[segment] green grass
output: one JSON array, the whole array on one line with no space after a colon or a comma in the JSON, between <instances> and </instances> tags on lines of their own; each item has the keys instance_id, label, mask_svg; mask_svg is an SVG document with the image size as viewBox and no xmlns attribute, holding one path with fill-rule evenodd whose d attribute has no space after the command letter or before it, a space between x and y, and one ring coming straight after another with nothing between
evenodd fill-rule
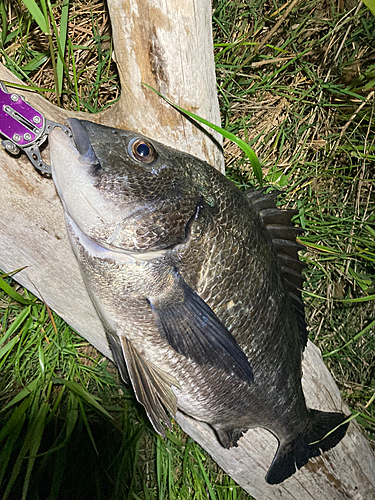
<instances>
[{"instance_id":1,"label":"green grass","mask_svg":"<svg viewBox=\"0 0 375 500\"><path fill-rule=\"evenodd\" d=\"M374 327L375 313L375 137L375 108L373 91L375 84L375 21L370 11L355 2L351 10L337 11L337 2L308 2L293 9L282 19L288 8L283 2L214 0L213 19L217 81L223 126L253 148L261 161L265 182L285 191L279 203L300 209L296 221L306 230L300 241L307 246L302 258L308 263L304 295L311 339L319 346L347 404L373 445L375 441L374 381L375 351ZM131 392L120 382L115 368L44 305L6 276L0 283L0 498L16 499L187 499L243 500L249 498L176 424L166 440L156 436ZM44 96L67 109L96 112L119 99L119 82L112 56L112 46L106 12L100 1L87 4L74 0L55 3L41 0L27 10L22 2L6 0L0 4L0 62ZM228 141L225 145L227 175L243 190L256 183L250 161L237 147ZM37 6L40 14L29 14Z\"/></svg>"}]
</instances>

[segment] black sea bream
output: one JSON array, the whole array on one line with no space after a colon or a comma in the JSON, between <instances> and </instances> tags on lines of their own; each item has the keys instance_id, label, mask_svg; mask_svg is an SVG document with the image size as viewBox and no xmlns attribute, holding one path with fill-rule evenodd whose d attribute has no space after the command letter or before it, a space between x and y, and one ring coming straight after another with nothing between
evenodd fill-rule
<instances>
[{"instance_id":1,"label":"black sea bream","mask_svg":"<svg viewBox=\"0 0 375 500\"><path fill-rule=\"evenodd\" d=\"M342 413L325 413L307 408L301 386L301 358L307 339L301 295L303 263L299 262L297 252L301 248L295 240L300 231L291 224L292 211L275 209L274 196L257 189L245 193L208 164L190 155L172 149L136 133L102 126L86 121L71 119L67 121L73 133L75 144L60 130L56 129L49 135L53 178L64 207L69 236L91 298L105 327L114 358L124 380L132 383L137 399L144 407L152 424L158 433L165 435L164 424L170 425L168 414L174 415L177 409L213 426L223 447L235 446L244 431L253 427L265 427L278 438L279 447L265 480L272 484L282 482L314 456L336 445L345 434L347 425L343 425L323 439L328 432L346 419Z\"/></svg>"}]
</instances>

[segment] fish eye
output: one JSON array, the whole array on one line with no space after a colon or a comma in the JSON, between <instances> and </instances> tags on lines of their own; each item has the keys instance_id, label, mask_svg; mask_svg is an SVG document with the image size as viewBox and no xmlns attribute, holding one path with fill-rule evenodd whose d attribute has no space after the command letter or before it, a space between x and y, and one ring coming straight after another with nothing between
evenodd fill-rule
<instances>
[{"instance_id":1,"label":"fish eye","mask_svg":"<svg viewBox=\"0 0 375 500\"><path fill-rule=\"evenodd\" d=\"M157 157L156 151L152 144L145 140L141 138L133 138L129 143L128 147L128 151L131 157L136 160L140 162L149 164L155 161Z\"/></svg>"}]
</instances>

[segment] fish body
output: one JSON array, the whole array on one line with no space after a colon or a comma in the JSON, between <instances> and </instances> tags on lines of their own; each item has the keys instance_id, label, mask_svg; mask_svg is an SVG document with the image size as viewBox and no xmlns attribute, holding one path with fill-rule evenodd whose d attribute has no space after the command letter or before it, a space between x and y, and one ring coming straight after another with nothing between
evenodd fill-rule
<instances>
[{"instance_id":1,"label":"fish body","mask_svg":"<svg viewBox=\"0 0 375 500\"><path fill-rule=\"evenodd\" d=\"M177 409L212 426L224 447L235 446L243 432L252 427L265 427L277 437L280 445L265 479L272 484L281 482L315 456L337 444L345 434L347 425L342 425L325 439L326 434L345 420L344 414L319 412L306 407L301 384L301 358L307 338L300 292L303 264L297 260L299 247L295 240L300 231L291 225L292 212L275 209L274 195L267 195L261 190L244 193L210 165L190 155L172 149L133 132L119 130L71 118L68 123L72 130L76 146L58 129L49 134L53 178L64 207L69 236L91 298L104 325L113 354L123 379L132 383L137 398L143 405L155 429L163 436L164 424L169 425L168 413L174 415Z\"/></svg>"}]
</instances>

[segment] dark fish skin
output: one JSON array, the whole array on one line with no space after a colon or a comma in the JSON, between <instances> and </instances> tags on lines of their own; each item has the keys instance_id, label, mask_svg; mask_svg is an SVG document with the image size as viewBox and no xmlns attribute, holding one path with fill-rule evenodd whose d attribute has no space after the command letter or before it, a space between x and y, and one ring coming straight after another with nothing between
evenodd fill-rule
<instances>
[{"instance_id":1,"label":"dark fish skin","mask_svg":"<svg viewBox=\"0 0 375 500\"><path fill-rule=\"evenodd\" d=\"M306 407L301 384L301 360L306 338L300 294L302 264L298 262L295 235L299 233L290 224L291 213L276 210L272 197L260 192L252 192L247 196L231 182L205 162L134 133L97 125L90 122L72 119L69 121L79 152L64 154L70 147L61 131L53 131L50 136L51 158L54 180L65 209L69 235L91 297L105 327L113 354L124 380L131 380L138 400L143 404L156 430L163 435L162 422L168 425L167 412L174 414L176 407L187 414L212 425L224 447L235 446L243 432L252 427L265 427L278 438L279 448L265 480L272 484L282 482L311 458L336 445L345 435L347 424L342 425L325 439L326 434L345 420L344 414L319 412ZM85 172L69 184L71 172ZM87 210L82 209L81 197Z\"/></svg>"}]
</instances>

